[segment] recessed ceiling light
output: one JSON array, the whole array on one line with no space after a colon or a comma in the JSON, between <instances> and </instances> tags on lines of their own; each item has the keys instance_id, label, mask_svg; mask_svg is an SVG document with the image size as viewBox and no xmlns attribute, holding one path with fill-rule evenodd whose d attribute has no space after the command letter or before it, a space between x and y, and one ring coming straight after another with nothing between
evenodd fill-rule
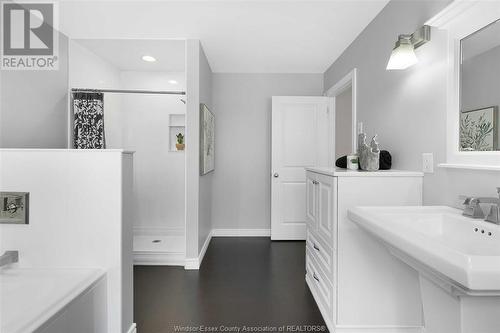
<instances>
[{"instance_id":1,"label":"recessed ceiling light","mask_svg":"<svg viewBox=\"0 0 500 333\"><path fill-rule=\"evenodd\" d=\"M176 85L174 84L178 84L178 81L174 80L169 80L168 83Z\"/></svg>"},{"instance_id":2,"label":"recessed ceiling light","mask_svg":"<svg viewBox=\"0 0 500 333\"><path fill-rule=\"evenodd\" d=\"M143 57L142 55L142 60L148 62L154 62L157 60L153 57L148 55L144 55Z\"/></svg>"}]
</instances>

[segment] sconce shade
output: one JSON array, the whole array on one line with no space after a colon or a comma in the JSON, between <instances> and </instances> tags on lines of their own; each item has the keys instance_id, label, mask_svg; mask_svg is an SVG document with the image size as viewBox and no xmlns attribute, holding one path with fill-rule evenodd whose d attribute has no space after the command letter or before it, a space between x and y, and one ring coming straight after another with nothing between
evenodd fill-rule
<instances>
[{"instance_id":1,"label":"sconce shade","mask_svg":"<svg viewBox=\"0 0 500 333\"><path fill-rule=\"evenodd\" d=\"M401 35L393 50L386 68L388 70L402 70L407 68L417 63L418 61L414 51L414 47L411 41L411 36L407 35Z\"/></svg>"}]
</instances>

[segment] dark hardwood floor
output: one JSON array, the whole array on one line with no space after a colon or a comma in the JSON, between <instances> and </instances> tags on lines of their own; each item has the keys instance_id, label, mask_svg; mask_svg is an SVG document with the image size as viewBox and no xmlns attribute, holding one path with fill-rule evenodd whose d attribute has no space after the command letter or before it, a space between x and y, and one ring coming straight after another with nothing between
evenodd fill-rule
<instances>
[{"instance_id":1,"label":"dark hardwood floor","mask_svg":"<svg viewBox=\"0 0 500 333\"><path fill-rule=\"evenodd\" d=\"M145 333L176 332L176 326L189 326L196 330L201 325L218 328L214 332L221 332L232 327L243 329L243 326L258 327L261 333L284 326L284 332L302 328L296 326L320 325L320 331L326 331L325 325L320 313L305 282L305 242L296 241L272 242L267 238L213 238L199 271L187 271L180 267L152 266L136 266L134 270L134 319L138 326L138 332Z\"/></svg>"}]
</instances>

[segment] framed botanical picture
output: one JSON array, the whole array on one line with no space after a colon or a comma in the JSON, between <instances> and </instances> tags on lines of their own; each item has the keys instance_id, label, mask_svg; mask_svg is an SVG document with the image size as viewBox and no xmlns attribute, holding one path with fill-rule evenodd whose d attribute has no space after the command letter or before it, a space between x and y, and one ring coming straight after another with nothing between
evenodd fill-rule
<instances>
[{"instance_id":1,"label":"framed botanical picture","mask_svg":"<svg viewBox=\"0 0 500 333\"><path fill-rule=\"evenodd\" d=\"M200 174L203 175L208 173L214 170L214 157L215 135L215 118L212 112L208 108L205 104L200 104Z\"/></svg>"},{"instance_id":2,"label":"framed botanical picture","mask_svg":"<svg viewBox=\"0 0 500 333\"><path fill-rule=\"evenodd\" d=\"M465 111L461 111L460 116L460 136L460 151L493 151L498 150L499 146L498 141L499 130L498 123L498 105L474 110Z\"/></svg>"}]
</instances>

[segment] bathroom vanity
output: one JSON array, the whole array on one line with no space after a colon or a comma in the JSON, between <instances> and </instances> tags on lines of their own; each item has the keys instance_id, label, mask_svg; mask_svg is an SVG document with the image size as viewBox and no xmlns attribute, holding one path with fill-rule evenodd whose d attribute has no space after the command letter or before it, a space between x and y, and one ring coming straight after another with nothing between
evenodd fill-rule
<instances>
[{"instance_id":1,"label":"bathroom vanity","mask_svg":"<svg viewBox=\"0 0 500 333\"><path fill-rule=\"evenodd\" d=\"M387 248L392 255L419 272L421 297L423 302L425 333L499 333L500 326L500 226L463 215L461 210L442 206L422 207L359 207L349 210L349 218Z\"/></svg>"},{"instance_id":2,"label":"bathroom vanity","mask_svg":"<svg viewBox=\"0 0 500 333\"><path fill-rule=\"evenodd\" d=\"M306 213L307 229L306 262L306 281L330 331L341 332L420 332L423 325L422 304L420 296L418 274L389 253L386 248L349 220L347 215L348 209L358 206L420 206L422 202L422 190L423 174L419 172L398 171L394 170L369 172L329 168L306 168Z\"/></svg>"}]
</instances>

